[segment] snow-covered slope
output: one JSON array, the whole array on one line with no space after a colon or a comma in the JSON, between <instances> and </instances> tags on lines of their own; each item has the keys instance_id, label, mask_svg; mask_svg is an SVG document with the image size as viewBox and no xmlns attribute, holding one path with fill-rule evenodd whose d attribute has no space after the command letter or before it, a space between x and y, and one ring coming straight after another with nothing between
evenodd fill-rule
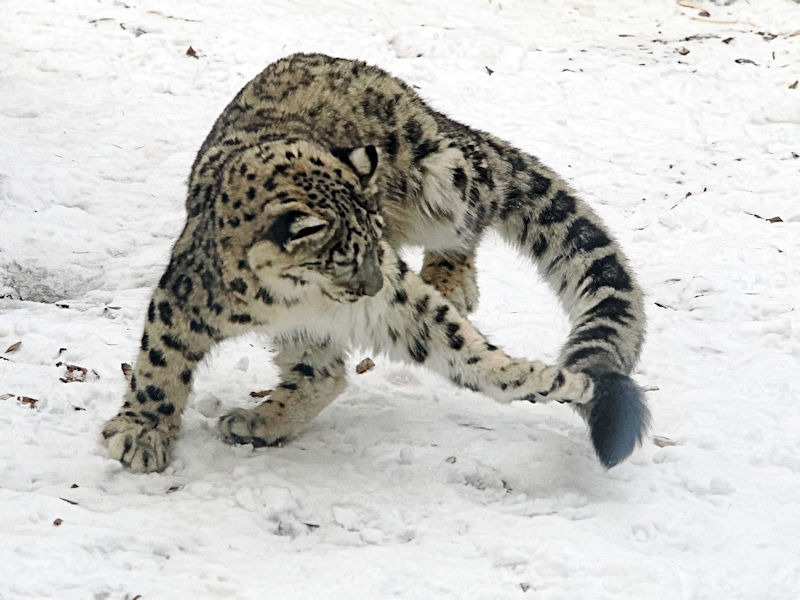
<instances>
[{"instance_id":1,"label":"snow-covered slope","mask_svg":"<svg viewBox=\"0 0 800 600\"><path fill-rule=\"evenodd\" d=\"M2 1L0 9L0 420L0 598L392 598L449 599L541 598L788 599L800 596L800 382L800 197L800 5L790 0L704 1L705 12L671 0L598 2L590 0L341 1ZM349 390L290 445L256 451L225 446L214 434L215 417L276 382L267 341L254 336L224 343L199 375L172 465L162 474L132 475L107 458L96 440L102 422L117 412L124 384L119 364L133 359L149 290L159 277L183 220L183 194L191 160L219 111L245 82L274 59L300 49L358 58L377 64L413 83L434 106L463 121L511 140L563 173L605 218L621 240L648 294L649 338L636 377L649 391L655 435L624 464L606 473L597 463L580 420L562 406L500 406L418 369L376 358L377 368L352 378ZM474 320L492 339L517 355L553 360L567 330L559 308L530 267L489 236L479 255L482 302Z\"/></svg>"}]
</instances>

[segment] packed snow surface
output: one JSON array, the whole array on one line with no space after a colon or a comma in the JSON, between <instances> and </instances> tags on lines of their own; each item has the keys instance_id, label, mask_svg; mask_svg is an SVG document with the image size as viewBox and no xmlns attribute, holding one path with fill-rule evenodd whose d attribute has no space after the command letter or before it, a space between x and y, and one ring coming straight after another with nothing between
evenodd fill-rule
<instances>
[{"instance_id":1,"label":"packed snow surface","mask_svg":"<svg viewBox=\"0 0 800 600\"><path fill-rule=\"evenodd\" d=\"M251 598L580 599L788 599L800 597L800 20L800 4L790 0L623 0L303 1L3 0L0 4L0 565L0 598L119 599ZM438 110L513 142L562 173L603 216L626 250L648 295L649 338L634 377L648 390L654 425L643 446L625 463L607 472L597 463L583 422L564 406L500 405L424 371L374 356L376 368L358 376L352 369L365 353L351 355L351 386L296 440L281 448L226 447L215 434L215 419L235 406L256 404L249 394L275 385L269 341L254 335L222 344L198 375L171 466L162 474L133 475L106 456L98 441L99 428L119 409L125 382L119 365L135 358L146 303L183 223L185 184L193 157L217 115L242 85L272 61L297 50L364 59L406 79ZM567 321L532 267L489 235L479 253L481 304L473 321L512 354L553 361L567 333ZM406 254L419 267L418 248Z\"/></svg>"}]
</instances>

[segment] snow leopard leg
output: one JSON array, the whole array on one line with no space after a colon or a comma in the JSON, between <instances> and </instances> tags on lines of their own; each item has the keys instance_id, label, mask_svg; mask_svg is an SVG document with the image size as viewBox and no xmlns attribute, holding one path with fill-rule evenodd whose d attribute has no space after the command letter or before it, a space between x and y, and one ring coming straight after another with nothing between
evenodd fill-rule
<instances>
[{"instance_id":1,"label":"snow leopard leg","mask_svg":"<svg viewBox=\"0 0 800 600\"><path fill-rule=\"evenodd\" d=\"M298 434L306 424L310 421L342 392L346 384L344 360L344 352L340 346L330 341L315 342L304 339L284 339L276 340L279 350L275 360L280 369L281 382L263 403L252 409L236 409L219 419L218 428L224 441L233 444L251 444L255 447L279 445Z\"/></svg>"},{"instance_id":2,"label":"snow leopard leg","mask_svg":"<svg viewBox=\"0 0 800 600\"><path fill-rule=\"evenodd\" d=\"M110 456L135 472L162 471L168 463L171 449L180 432L181 418L190 389L193 372L206 353L220 337L216 330L198 315L187 315L184 301L176 297L172 286L164 285L156 288L149 306L139 352L128 385L123 405L118 414L104 425L100 440L107 446Z\"/></svg>"},{"instance_id":3,"label":"snow leopard leg","mask_svg":"<svg viewBox=\"0 0 800 600\"><path fill-rule=\"evenodd\" d=\"M503 403L519 400L537 402L555 401L580 403L590 400L592 393L592 384L587 376L537 361L511 358L487 340L455 307L434 288L424 282L387 248L384 261L385 290L381 292L389 297L389 306L382 320L376 319L371 338L379 341L377 349L386 351L394 358L423 365L441 374L460 386L483 393ZM385 332L377 330L385 326Z\"/></svg>"},{"instance_id":4,"label":"snow leopard leg","mask_svg":"<svg viewBox=\"0 0 800 600\"><path fill-rule=\"evenodd\" d=\"M476 280L474 252L468 255L452 253L443 254L427 250L424 257L423 267L420 273L422 280L436 288L440 293L452 303L461 315L466 316L477 308L479 293Z\"/></svg>"}]
</instances>

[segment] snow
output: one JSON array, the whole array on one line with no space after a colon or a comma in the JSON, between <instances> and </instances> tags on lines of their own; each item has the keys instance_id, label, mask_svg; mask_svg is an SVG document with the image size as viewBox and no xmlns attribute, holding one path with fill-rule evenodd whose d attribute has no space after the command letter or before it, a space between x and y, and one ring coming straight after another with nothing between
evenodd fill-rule
<instances>
[{"instance_id":1,"label":"snow","mask_svg":"<svg viewBox=\"0 0 800 600\"><path fill-rule=\"evenodd\" d=\"M710 18L671 0L598 2L587 0L342 1L51 1L3 0L0 9L0 329L0 355L0 392L0 598L519 598L791 599L800 596L800 436L800 334L800 87L800 5L790 0L703 1ZM501 406L420 370L375 357L377 367L361 376L352 372L348 390L300 438L282 448L228 448L215 436L215 418L276 382L267 341L254 335L224 343L199 374L172 465L163 474L133 475L106 457L96 438L102 423L117 412L125 383L119 365L134 358L146 304L183 222L183 193L191 162L217 114L245 82L276 58L301 50L365 59L409 81L439 110L512 141L561 172L606 219L625 247L648 295L649 337L635 378L646 387L655 422L649 439L626 463L605 472L595 459L582 421L562 406ZM531 267L489 235L479 257L482 303L473 321L512 354L552 360L568 330L555 302ZM67 364L87 368L85 381L63 383Z\"/></svg>"}]
</instances>

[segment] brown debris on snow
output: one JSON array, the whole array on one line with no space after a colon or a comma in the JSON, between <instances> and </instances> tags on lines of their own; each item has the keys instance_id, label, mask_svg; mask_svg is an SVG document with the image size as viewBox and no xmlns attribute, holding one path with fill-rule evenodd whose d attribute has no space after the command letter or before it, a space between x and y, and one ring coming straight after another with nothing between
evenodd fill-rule
<instances>
[{"instance_id":1,"label":"brown debris on snow","mask_svg":"<svg viewBox=\"0 0 800 600\"><path fill-rule=\"evenodd\" d=\"M375 364L371 358L367 357L360 362L356 365L355 370L357 374L362 374L374 368Z\"/></svg>"},{"instance_id":2,"label":"brown debris on snow","mask_svg":"<svg viewBox=\"0 0 800 600\"><path fill-rule=\"evenodd\" d=\"M660 448L676 446L677 444L676 442L664 436L655 435L652 439L654 444Z\"/></svg>"},{"instance_id":3,"label":"brown debris on snow","mask_svg":"<svg viewBox=\"0 0 800 600\"><path fill-rule=\"evenodd\" d=\"M26 405L33 410L38 402L38 399L26 396L18 396L17 399L21 404Z\"/></svg>"},{"instance_id":4,"label":"brown debris on snow","mask_svg":"<svg viewBox=\"0 0 800 600\"><path fill-rule=\"evenodd\" d=\"M77 365L71 365L60 362L56 364L57 367L64 366L67 368L64 376L59 378L60 381L64 383L79 382L85 382L88 374L88 369Z\"/></svg>"}]
</instances>

